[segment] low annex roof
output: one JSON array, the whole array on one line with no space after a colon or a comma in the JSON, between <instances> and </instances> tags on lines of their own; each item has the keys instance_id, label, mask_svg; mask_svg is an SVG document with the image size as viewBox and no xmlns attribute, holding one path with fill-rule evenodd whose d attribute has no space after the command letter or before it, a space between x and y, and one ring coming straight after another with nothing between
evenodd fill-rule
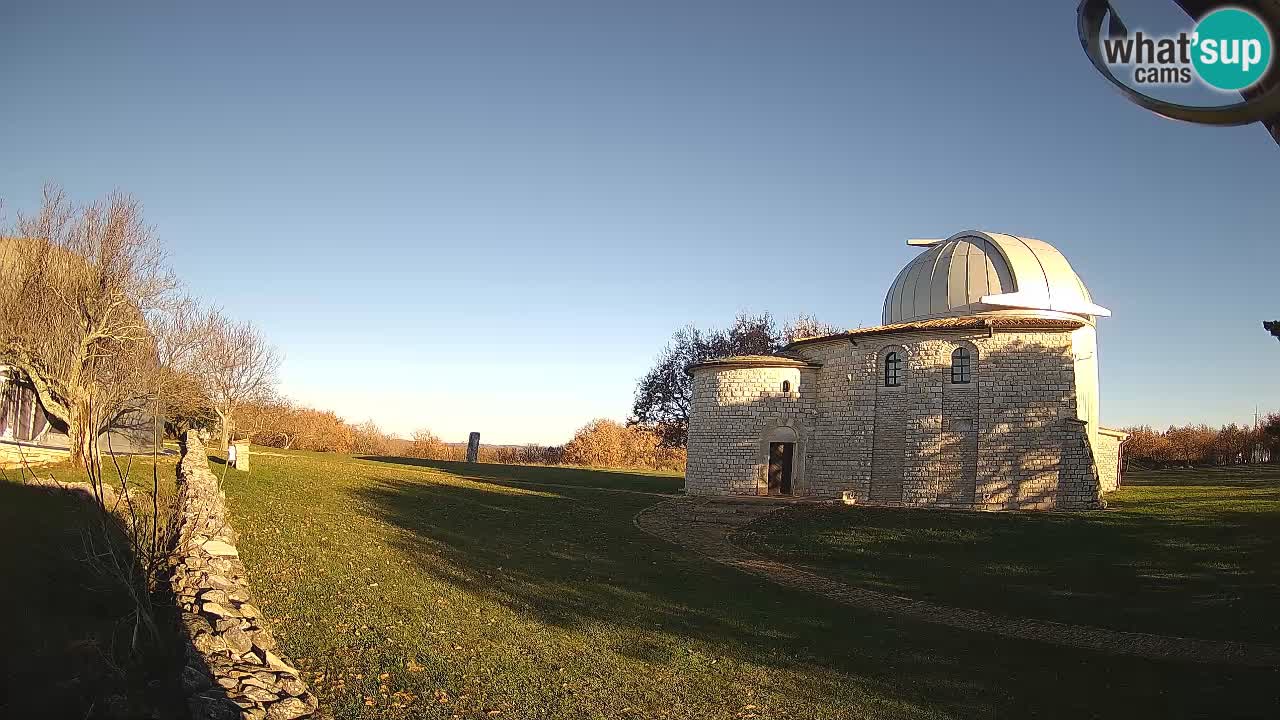
<instances>
[{"instance_id":1,"label":"low annex roof","mask_svg":"<svg viewBox=\"0 0 1280 720\"><path fill-rule=\"evenodd\" d=\"M814 368L821 367L821 363L812 362L779 355L742 355L714 359L697 363L690 364L686 369L690 374L693 370L714 367L739 367L744 368L767 367Z\"/></svg>"},{"instance_id":2,"label":"low annex roof","mask_svg":"<svg viewBox=\"0 0 1280 720\"><path fill-rule=\"evenodd\" d=\"M895 333L936 330L1000 329L1017 330L1042 330L1067 332L1083 327L1087 324L1084 320L1015 316L985 315L936 318L854 329L830 335L798 339L789 344L788 348L803 345L846 338L851 339L864 336Z\"/></svg>"}]
</instances>

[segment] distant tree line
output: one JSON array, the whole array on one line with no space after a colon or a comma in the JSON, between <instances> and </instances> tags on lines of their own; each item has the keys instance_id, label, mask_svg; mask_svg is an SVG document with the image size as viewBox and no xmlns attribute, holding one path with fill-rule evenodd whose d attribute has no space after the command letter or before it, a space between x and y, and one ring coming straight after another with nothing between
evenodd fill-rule
<instances>
[{"instance_id":1,"label":"distant tree line","mask_svg":"<svg viewBox=\"0 0 1280 720\"><path fill-rule=\"evenodd\" d=\"M532 465L565 465L563 446L546 446L535 444L529 444L521 446L495 446L482 444L478 449L478 461L484 463ZM420 429L414 433L412 440L401 454L410 457L436 460L461 462L466 459L467 447L464 443L446 443L428 429Z\"/></svg>"},{"instance_id":2,"label":"distant tree line","mask_svg":"<svg viewBox=\"0 0 1280 720\"><path fill-rule=\"evenodd\" d=\"M332 411L316 409L295 404L286 399L277 397L243 406L238 423L240 437L254 444L268 447L326 452L350 453L355 449L357 427L348 423Z\"/></svg>"},{"instance_id":3,"label":"distant tree line","mask_svg":"<svg viewBox=\"0 0 1280 720\"><path fill-rule=\"evenodd\" d=\"M529 445L523 446L480 446L478 461L504 464L555 465L631 469L684 470L685 450L664 446L658 434L646 428L624 425L609 419L596 419L579 428L568 443L558 446ZM419 430L404 454L419 458L460 461L465 459L466 445L445 443L428 430Z\"/></svg>"},{"instance_id":4,"label":"distant tree line","mask_svg":"<svg viewBox=\"0 0 1280 720\"><path fill-rule=\"evenodd\" d=\"M1216 428L1204 424L1168 427L1165 431L1153 430L1149 425L1126 428L1130 435L1123 447L1125 462L1155 468L1183 466L1228 465L1265 462L1280 463L1280 413L1272 413L1254 427L1231 424Z\"/></svg>"},{"instance_id":5,"label":"distant tree line","mask_svg":"<svg viewBox=\"0 0 1280 720\"><path fill-rule=\"evenodd\" d=\"M385 432L372 419L356 424L347 423L334 413L296 405L283 400L246 405L240 411L238 434L255 445L275 448L376 456L397 456L460 462L466 460L466 444L445 442L429 429L418 429L408 441ZM477 459L483 463L530 465L562 465L632 469L684 470L685 450L665 446L658 434L649 429L626 425L607 419L595 419L576 431L572 439L564 445L480 446Z\"/></svg>"}]
</instances>

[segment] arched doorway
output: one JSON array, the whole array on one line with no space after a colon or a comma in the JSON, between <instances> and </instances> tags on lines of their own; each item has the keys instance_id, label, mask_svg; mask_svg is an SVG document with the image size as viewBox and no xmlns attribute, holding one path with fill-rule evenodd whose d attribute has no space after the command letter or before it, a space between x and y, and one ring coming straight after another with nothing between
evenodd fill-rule
<instances>
[{"instance_id":1,"label":"arched doorway","mask_svg":"<svg viewBox=\"0 0 1280 720\"><path fill-rule=\"evenodd\" d=\"M766 438L768 468L767 473L767 484L765 495L787 496L792 495L794 491L796 449L798 437L794 429L784 426L773 429Z\"/></svg>"},{"instance_id":2,"label":"arched doorway","mask_svg":"<svg viewBox=\"0 0 1280 720\"><path fill-rule=\"evenodd\" d=\"M792 485L793 477L794 443L770 443L770 458L768 474L768 495L791 495L793 491Z\"/></svg>"}]
</instances>

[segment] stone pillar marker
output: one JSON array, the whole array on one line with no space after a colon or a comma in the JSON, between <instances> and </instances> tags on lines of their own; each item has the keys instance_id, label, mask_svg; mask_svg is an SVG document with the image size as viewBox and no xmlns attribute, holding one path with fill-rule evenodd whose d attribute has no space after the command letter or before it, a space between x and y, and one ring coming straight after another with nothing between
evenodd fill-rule
<instances>
[{"instance_id":1,"label":"stone pillar marker","mask_svg":"<svg viewBox=\"0 0 1280 720\"><path fill-rule=\"evenodd\" d=\"M480 432L471 432L469 436L466 459L467 463L476 463L478 460L478 452L480 441Z\"/></svg>"},{"instance_id":2,"label":"stone pillar marker","mask_svg":"<svg viewBox=\"0 0 1280 720\"><path fill-rule=\"evenodd\" d=\"M232 443L235 447L235 460L233 465L234 469L247 472L249 469L249 455L250 443L246 441L237 441Z\"/></svg>"}]
</instances>

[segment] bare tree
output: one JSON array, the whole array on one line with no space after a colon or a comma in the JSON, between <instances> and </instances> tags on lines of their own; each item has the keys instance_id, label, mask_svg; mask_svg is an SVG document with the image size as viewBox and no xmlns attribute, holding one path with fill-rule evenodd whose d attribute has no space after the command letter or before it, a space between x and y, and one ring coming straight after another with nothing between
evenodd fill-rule
<instances>
[{"instance_id":1,"label":"bare tree","mask_svg":"<svg viewBox=\"0 0 1280 720\"><path fill-rule=\"evenodd\" d=\"M692 380L686 371L689 365L719 357L735 355L770 355L782 346L772 316L766 313L758 316L739 314L729 330L705 330L689 325L676 331L649 371L638 383L629 424L653 428L668 447L684 447L687 442L687 429L692 396Z\"/></svg>"},{"instance_id":2,"label":"bare tree","mask_svg":"<svg viewBox=\"0 0 1280 720\"><path fill-rule=\"evenodd\" d=\"M844 329L817 319L813 315L802 314L786 324L782 331L782 340L784 345L801 339L827 336L844 332Z\"/></svg>"},{"instance_id":3,"label":"bare tree","mask_svg":"<svg viewBox=\"0 0 1280 720\"><path fill-rule=\"evenodd\" d=\"M380 428L372 418L353 427L353 443L352 452L355 454L384 456L392 454L394 447L394 439Z\"/></svg>"},{"instance_id":4,"label":"bare tree","mask_svg":"<svg viewBox=\"0 0 1280 720\"><path fill-rule=\"evenodd\" d=\"M1249 453L1256 441L1254 432L1248 426L1243 427L1233 423L1221 427L1218 431L1211 448L1212 458L1216 465L1229 465L1248 460Z\"/></svg>"},{"instance_id":5,"label":"bare tree","mask_svg":"<svg viewBox=\"0 0 1280 720\"><path fill-rule=\"evenodd\" d=\"M421 428L414 431L411 444L405 454L410 457L441 460L451 459L453 448L443 441L429 429Z\"/></svg>"},{"instance_id":6,"label":"bare tree","mask_svg":"<svg viewBox=\"0 0 1280 720\"><path fill-rule=\"evenodd\" d=\"M1270 413L1263 421L1261 425L1261 441L1270 451L1270 461L1274 463L1280 463L1280 413Z\"/></svg>"},{"instance_id":7,"label":"bare tree","mask_svg":"<svg viewBox=\"0 0 1280 720\"><path fill-rule=\"evenodd\" d=\"M237 436L246 437L255 444L281 448L329 452L351 453L356 430L331 411L322 411L294 404L286 398L276 398L246 403L238 408L235 422Z\"/></svg>"},{"instance_id":8,"label":"bare tree","mask_svg":"<svg viewBox=\"0 0 1280 720\"><path fill-rule=\"evenodd\" d=\"M292 448L300 433L297 421L298 411L288 399L274 395L241 405L238 409L235 421L235 430L238 436L249 439L253 444L288 449Z\"/></svg>"},{"instance_id":9,"label":"bare tree","mask_svg":"<svg viewBox=\"0 0 1280 720\"><path fill-rule=\"evenodd\" d=\"M0 247L0 360L16 369L33 385L46 412L68 430L72 460L83 461L99 434L128 413L146 407L152 371L158 362L149 321L177 286L173 276L163 265L164 254L151 228L145 224L140 203L120 191L87 205L74 205L58 187L50 185L45 187L41 209L33 215L19 214L12 235Z\"/></svg>"},{"instance_id":10,"label":"bare tree","mask_svg":"<svg viewBox=\"0 0 1280 720\"><path fill-rule=\"evenodd\" d=\"M769 313L754 315L739 313L732 326L724 330L703 330L690 325L676 331L649 371L638 383L629 424L651 429L660 437L665 447L682 448L686 445L689 414L692 398L692 380L686 371L691 364L734 355L770 355L782 350L787 344L797 339L840 332L834 327L804 314L779 329Z\"/></svg>"},{"instance_id":11,"label":"bare tree","mask_svg":"<svg viewBox=\"0 0 1280 720\"><path fill-rule=\"evenodd\" d=\"M182 297L174 302L163 312L158 314L152 325L155 339L158 365L153 377L154 393L154 417L162 419L168 432L178 438L184 437L187 429L212 423L214 416L212 404L200 374L201 362L210 339L221 321L220 315L212 309L204 309L191 297Z\"/></svg>"},{"instance_id":12,"label":"bare tree","mask_svg":"<svg viewBox=\"0 0 1280 720\"><path fill-rule=\"evenodd\" d=\"M208 334L197 363L199 375L221 427L221 448L226 449L235 425L235 417L238 410L247 403L266 402L273 400L277 374L281 360L278 353L257 328L248 322L234 322L215 312L208 322Z\"/></svg>"}]
</instances>

